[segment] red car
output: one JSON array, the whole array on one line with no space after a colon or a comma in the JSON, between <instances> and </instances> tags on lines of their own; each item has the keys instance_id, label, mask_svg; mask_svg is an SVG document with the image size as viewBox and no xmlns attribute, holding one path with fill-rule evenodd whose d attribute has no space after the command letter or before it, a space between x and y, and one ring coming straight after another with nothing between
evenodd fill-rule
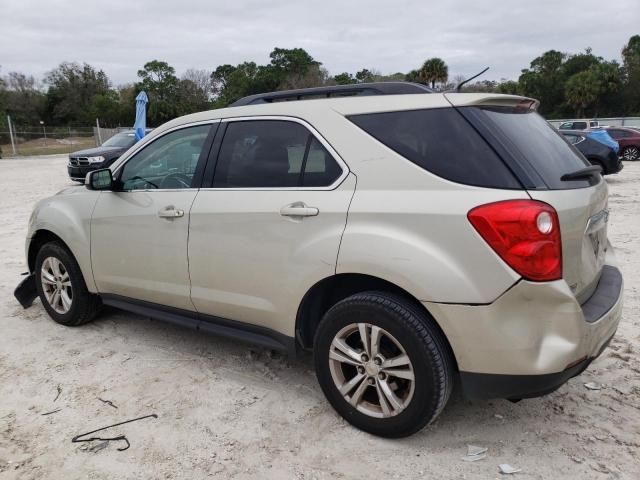
<instances>
[{"instance_id":1,"label":"red car","mask_svg":"<svg viewBox=\"0 0 640 480\"><path fill-rule=\"evenodd\" d=\"M624 160L629 160L631 161L640 160L640 130L634 128L616 127L610 127L606 130L612 138L617 141L620 147L619 154Z\"/></svg>"}]
</instances>

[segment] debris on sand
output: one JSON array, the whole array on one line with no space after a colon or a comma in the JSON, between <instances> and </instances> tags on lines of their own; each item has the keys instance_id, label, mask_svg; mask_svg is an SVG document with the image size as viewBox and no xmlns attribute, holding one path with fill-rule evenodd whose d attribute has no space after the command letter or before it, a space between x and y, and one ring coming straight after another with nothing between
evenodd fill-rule
<instances>
[{"instance_id":1,"label":"debris on sand","mask_svg":"<svg viewBox=\"0 0 640 480\"><path fill-rule=\"evenodd\" d=\"M72 437L71 443L90 442L98 440L106 442L115 441L120 441L125 442L124 446L117 449L119 451L125 451L130 447L130 443L125 435L119 435L112 437L100 437L80 438L83 437L87 437L95 433L115 427L134 422L149 418L153 418L157 419L158 415L154 413L140 417L128 420L104 427Z\"/></svg>"},{"instance_id":2,"label":"debris on sand","mask_svg":"<svg viewBox=\"0 0 640 480\"><path fill-rule=\"evenodd\" d=\"M587 382L589 383L585 383L584 385L587 389L595 391L598 391L602 389L602 385L599 384L594 382Z\"/></svg>"},{"instance_id":3,"label":"debris on sand","mask_svg":"<svg viewBox=\"0 0 640 480\"><path fill-rule=\"evenodd\" d=\"M501 474L514 474L521 471L521 469L519 468L514 467L508 464L500 464L499 466L499 470Z\"/></svg>"},{"instance_id":4,"label":"debris on sand","mask_svg":"<svg viewBox=\"0 0 640 480\"><path fill-rule=\"evenodd\" d=\"M481 460L486 458L486 453L488 450L488 448L474 445L467 445L467 455L461 458L464 461L469 462L473 462Z\"/></svg>"},{"instance_id":5,"label":"debris on sand","mask_svg":"<svg viewBox=\"0 0 640 480\"><path fill-rule=\"evenodd\" d=\"M62 392L62 387L61 389L60 385L57 385L57 394L53 400L55 403L60 396Z\"/></svg>"},{"instance_id":6,"label":"debris on sand","mask_svg":"<svg viewBox=\"0 0 640 480\"><path fill-rule=\"evenodd\" d=\"M97 399L106 404L116 409L118 408L113 402L109 400L105 400L99 397L97 397Z\"/></svg>"},{"instance_id":7,"label":"debris on sand","mask_svg":"<svg viewBox=\"0 0 640 480\"><path fill-rule=\"evenodd\" d=\"M467 448L468 446L467 456L476 456L487 452L489 448L472 445L468 445Z\"/></svg>"},{"instance_id":8,"label":"debris on sand","mask_svg":"<svg viewBox=\"0 0 640 480\"><path fill-rule=\"evenodd\" d=\"M44 413L40 414L43 416L54 414L62 410L62 408L58 408L58 409Z\"/></svg>"}]
</instances>

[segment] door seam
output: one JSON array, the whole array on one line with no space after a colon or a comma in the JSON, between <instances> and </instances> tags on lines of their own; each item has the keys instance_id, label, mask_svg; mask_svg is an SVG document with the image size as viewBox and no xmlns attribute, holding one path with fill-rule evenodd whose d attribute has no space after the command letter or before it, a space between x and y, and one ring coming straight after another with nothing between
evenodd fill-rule
<instances>
[{"instance_id":1,"label":"door seam","mask_svg":"<svg viewBox=\"0 0 640 480\"><path fill-rule=\"evenodd\" d=\"M357 190L357 176L350 170L350 174L354 175L355 183L353 190L347 209L345 217L344 226L341 233L337 251L336 253L336 257L334 265L334 275L337 275L337 270L341 246L343 239L348 223L351 205L353 201L355 194ZM349 177L347 176L345 180Z\"/></svg>"}]
</instances>

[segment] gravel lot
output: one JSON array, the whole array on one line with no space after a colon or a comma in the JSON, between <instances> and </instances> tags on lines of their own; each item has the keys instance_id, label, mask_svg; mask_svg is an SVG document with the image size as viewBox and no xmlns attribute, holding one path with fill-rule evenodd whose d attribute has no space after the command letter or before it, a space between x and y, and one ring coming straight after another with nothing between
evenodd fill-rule
<instances>
[{"instance_id":1,"label":"gravel lot","mask_svg":"<svg viewBox=\"0 0 640 480\"><path fill-rule=\"evenodd\" d=\"M585 373L551 395L514 404L507 401L468 402L456 394L437 423L404 440L383 440L355 430L338 417L324 400L308 362L297 362L234 342L167 325L142 317L113 310L105 312L96 322L79 328L66 328L51 321L39 303L24 311L12 295L25 266L23 245L27 222L34 202L69 185L63 156L34 159L0 160L0 361L0 479L223 478L405 478L497 478L501 462L523 469L515 477L543 479L568 478L640 478L640 254L640 162L626 165L622 173L610 178L610 235L625 276L625 307L623 321L609 349ZM124 433L132 444L128 451L117 451L121 443L71 443L72 436L152 412L159 416L102 432L106 437ZM485 460L471 463L462 461L469 443L489 448ZM584 388L587 381L603 385L599 392Z\"/></svg>"}]
</instances>

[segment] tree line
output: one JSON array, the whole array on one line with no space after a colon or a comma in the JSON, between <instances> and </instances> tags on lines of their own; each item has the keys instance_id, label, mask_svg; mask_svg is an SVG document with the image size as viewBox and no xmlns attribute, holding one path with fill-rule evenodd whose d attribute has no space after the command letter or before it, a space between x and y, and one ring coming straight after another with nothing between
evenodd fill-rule
<instances>
[{"instance_id":1,"label":"tree line","mask_svg":"<svg viewBox=\"0 0 640 480\"><path fill-rule=\"evenodd\" d=\"M158 60L149 61L137 72L138 82L114 86L105 72L85 63L64 62L49 72L40 80L21 72L12 72L0 77L0 126L9 114L16 125L38 125L41 121L53 126L91 126L98 117L103 126L131 126L135 116L135 96L143 89L149 97L148 125L156 126L178 116L208 109L225 107L243 96L270 91L330 85L353 84L376 81L412 81L426 84L436 90L452 90L464 79L459 76L450 77L448 67L442 58L429 58L420 67L405 73L399 72L386 76L372 68L330 75L326 68L302 48L275 48L270 54L268 63L263 65L250 62L220 65L211 71L191 69L178 76L174 68L166 62ZM621 51L622 63L594 55L589 47L582 53L565 53L551 49L531 61L529 67L522 70L518 80L479 80L464 86L463 91L519 94L541 100L540 112L548 118L640 115L640 34L631 37Z\"/></svg>"}]
</instances>

